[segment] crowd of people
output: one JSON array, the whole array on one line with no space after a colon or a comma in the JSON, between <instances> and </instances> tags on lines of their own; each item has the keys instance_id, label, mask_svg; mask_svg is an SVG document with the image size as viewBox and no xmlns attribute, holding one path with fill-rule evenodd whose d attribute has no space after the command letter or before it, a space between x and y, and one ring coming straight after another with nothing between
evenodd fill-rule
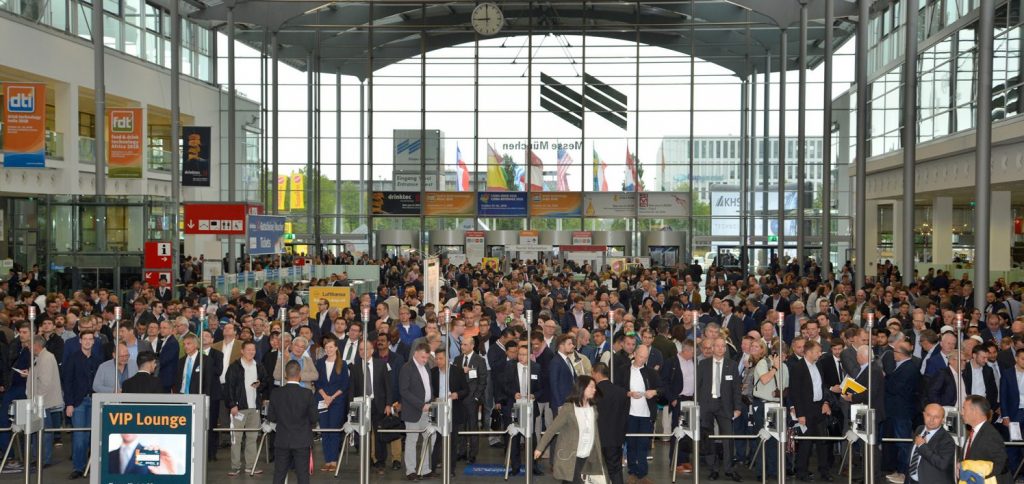
<instances>
[{"instance_id":1,"label":"crowd of people","mask_svg":"<svg viewBox=\"0 0 1024 484\"><path fill-rule=\"evenodd\" d=\"M304 301L305 286L268 282L259 287L235 288L225 294L192 282L179 291L139 285L120 295L101 287L68 295L8 290L0 311L0 429L10 426L7 408L27 395L30 379L46 404L46 428L89 428L93 393L201 393L210 397L208 459L217 460L221 449L230 447L230 477L256 466L260 424L265 418L279 426L267 436L279 480L291 465L303 483L316 468L309 456L316 429L342 429L354 397L371 396L371 462L375 473L400 472L410 481L437 478L443 447L435 434L417 432L431 427L431 404L442 398L452 401L452 462L476 463L481 444L511 450L510 475L530 472L573 483L598 474L613 483L648 484L652 434L671 434L687 401L699 405L702 443L695 457L688 437L679 444L677 473L693 474L693 458L700 459L708 479L744 480L743 469L762 460L768 480L782 473L801 481L831 482L843 453L874 452L873 467L857 471L894 482L952 482L958 467L950 434L941 428L947 408L956 408L970 429L962 446L968 459L992 462L988 475L1008 484L1022 458L1016 447L1004 447L1024 421L1024 318L1021 313L1021 282L993 281L981 310L975 308L973 282L938 270L903 279L896 268L886 263L856 291L849 265L827 278L814 262L778 264L755 275L694 264L667 268L631 267L622 272L565 262L510 261L501 271L442 260L439 298L424 295L423 261L414 257L379 260L381 283L374 293L354 294L346 307L332 307L328 300ZM785 445L785 469L778 468L778 443L770 438L759 453L755 436L765 424L765 407L780 404L790 409L787 426L794 435L843 437L849 428L851 405L866 404L876 411L877 435L905 440L875 446L845 445L837 441L798 440ZM458 431L503 430L518 422L517 404L533 407L533 455L523 455L524 435L461 436ZM343 436L340 432L321 432L322 472L336 472ZM83 477L89 457L89 432L71 432L73 478ZM43 465L52 464L55 433L45 433ZM307 284L348 286L347 276L339 273ZM232 436L212 429L231 426ZM12 437L0 433L0 449ZM751 438L715 439L716 434ZM417 460L426 445L427 463ZM378 431L405 428L405 434Z\"/></svg>"}]
</instances>

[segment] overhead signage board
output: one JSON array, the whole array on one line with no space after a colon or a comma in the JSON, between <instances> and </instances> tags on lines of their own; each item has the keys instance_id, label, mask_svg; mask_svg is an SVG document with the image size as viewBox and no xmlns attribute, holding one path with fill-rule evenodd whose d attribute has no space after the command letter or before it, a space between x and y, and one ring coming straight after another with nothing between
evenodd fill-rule
<instances>
[{"instance_id":1,"label":"overhead signage board","mask_svg":"<svg viewBox=\"0 0 1024 484\"><path fill-rule=\"evenodd\" d=\"M144 248L144 267L151 269L172 269L172 245L170 242L146 241Z\"/></svg>"},{"instance_id":2,"label":"overhead signage board","mask_svg":"<svg viewBox=\"0 0 1024 484\"><path fill-rule=\"evenodd\" d=\"M261 215L248 215L246 226L247 230L247 252L251 255L264 255L279 254L284 252L285 216Z\"/></svg>"},{"instance_id":3,"label":"overhead signage board","mask_svg":"<svg viewBox=\"0 0 1024 484\"><path fill-rule=\"evenodd\" d=\"M248 210L254 207L238 203L234 204L200 203L186 203L184 207L184 234L189 235L245 235L246 231L245 223Z\"/></svg>"},{"instance_id":4,"label":"overhead signage board","mask_svg":"<svg viewBox=\"0 0 1024 484\"><path fill-rule=\"evenodd\" d=\"M421 195L419 192L385 192L375 191L372 195L372 199L371 210L374 215L419 215L422 208Z\"/></svg>"},{"instance_id":5,"label":"overhead signage board","mask_svg":"<svg viewBox=\"0 0 1024 484\"><path fill-rule=\"evenodd\" d=\"M527 197L525 192L480 192L477 197L477 212L479 217L527 217Z\"/></svg>"},{"instance_id":6,"label":"overhead signage board","mask_svg":"<svg viewBox=\"0 0 1024 484\"><path fill-rule=\"evenodd\" d=\"M540 193L531 193L529 197L529 212L532 217L561 218L577 218L582 216L582 205L583 199L581 193L561 192L544 192Z\"/></svg>"},{"instance_id":7,"label":"overhead signage board","mask_svg":"<svg viewBox=\"0 0 1024 484\"><path fill-rule=\"evenodd\" d=\"M451 216L472 217L475 213L474 193L462 192L427 192L423 204L423 214L427 216Z\"/></svg>"}]
</instances>

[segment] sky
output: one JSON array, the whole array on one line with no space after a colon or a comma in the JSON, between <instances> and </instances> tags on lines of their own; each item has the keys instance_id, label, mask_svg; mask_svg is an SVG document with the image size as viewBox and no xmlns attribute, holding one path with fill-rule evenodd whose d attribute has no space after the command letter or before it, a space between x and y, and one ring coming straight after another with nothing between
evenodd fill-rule
<instances>
[{"instance_id":1,"label":"sky","mask_svg":"<svg viewBox=\"0 0 1024 484\"><path fill-rule=\"evenodd\" d=\"M533 40L533 124L528 123L527 36L480 41L479 138L478 152L473 148L473 43L432 51L427 56L426 128L442 130L444 138L442 159L446 170L454 170L456 146L471 169L476 158L481 172L486 170L487 143L525 165L526 150L501 150L501 146L525 143L530 129L534 141L543 140L551 143L580 141L581 130L541 108L538 97L541 72L579 91L583 68L583 38L579 36L534 35ZM593 113L586 113L583 150L570 150L569 155L575 162L568 174L570 186L591 190L591 160L595 151L609 166L606 175L613 190L620 186L627 173L624 165L627 147L648 167L656 162L662 137L688 137L690 110L694 111L694 137L740 136L740 81L728 70L695 58L694 103L690 104L690 57L658 47L640 46L640 87L635 86L636 44L612 39L587 37L585 71L627 95L628 127L625 131ZM374 77L374 180L392 179L393 129L420 129L420 60L418 56L377 70ZM321 75L321 155L323 175L331 179L360 180L360 174L359 79L342 75L340 104L333 74ZM279 155L284 173L298 170L307 159L307 74L281 63L280 141ZM260 76L259 52L240 43L236 48L236 77L239 94L258 101ZM824 69L821 65L808 72L807 103L807 137L821 137ZM855 78L852 38L834 54L833 99L846 91ZM797 71L788 72L786 135L797 136ZM778 135L778 73L770 75L771 136ZM757 133L763 133L763 76L757 76ZM553 170L558 156L554 149L536 151L548 170ZM339 105L341 112L341 169L337 170L338 148L335 137ZM220 58L218 81L226 85L226 58ZM218 33L218 53L226 54L226 36ZM639 94L639 130L635 113Z\"/></svg>"}]
</instances>

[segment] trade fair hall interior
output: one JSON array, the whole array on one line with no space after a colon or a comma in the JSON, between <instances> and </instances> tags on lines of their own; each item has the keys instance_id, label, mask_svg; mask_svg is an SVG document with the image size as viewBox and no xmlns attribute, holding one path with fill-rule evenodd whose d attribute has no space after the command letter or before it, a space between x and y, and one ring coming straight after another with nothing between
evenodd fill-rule
<instances>
[{"instance_id":1,"label":"trade fair hall interior","mask_svg":"<svg viewBox=\"0 0 1024 484\"><path fill-rule=\"evenodd\" d=\"M222 482L435 482L502 481L595 483L718 482L1014 483L1024 479L1024 131L1024 0L822 0L544 1L102 0L0 0L0 160L0 480L151 484Z\"/></svg>"}]
</instances>

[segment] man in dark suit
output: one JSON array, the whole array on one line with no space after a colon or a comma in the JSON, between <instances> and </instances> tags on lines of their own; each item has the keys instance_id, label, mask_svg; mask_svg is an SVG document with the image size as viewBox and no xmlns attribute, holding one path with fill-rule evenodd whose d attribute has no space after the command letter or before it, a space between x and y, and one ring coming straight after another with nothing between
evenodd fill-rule
<instances>
[{"instance_id":1,"label":"man in dark suit","mask_svg":"<svg viewBox=\"0 0 1024 484\"><path fill-rule=\"evenodd\" d=\"M157 356L154 352L144 351L137 356L137 364L139 371L134 375L123 382L122 389L122 393L165 393L164 388L159 378L154 375L156 366Z\"/></svg>"},{"instance_id":2,"label":"man in dark suit","mask_svg":"<svg viewBox=\"0 0 1024 484\"><path fill-rule=\"evenodd\" d=\"M733 314L735 307L735 303L729 299L723 299L721 305L722 312L720 326L729 331L729 336L736 348L740 348L744 334L745 336L744 325L742 318Z\"/></svg>"},{"instance_id":3,"label":"man in dark suit","mask_svg":"<svg viewBox=\"0 0 1024 484\"><path fill-rule=\"evenodd\" d=\"M573 337L568 334L563 334L555 340L555 347L558 351L549 366L549 376L550 404L553 415L557 416L558 410L565 402L575 383L575 371L571 362L573 357L574 345Z\"/></svg>"},{"instance_id":4,"label":"man in dark suit","mask_svg":"<svg viewBox=\"0 0 1024 484\"><path fill-rule=\"evenodd\" d=\"M954 480L954 459L956 447L953 438L942 426L945 416L944 408L936 404L929 404L924 411L924 425L917 428L915 432L914 443L910 453L904 484L952 484Z\"/></svg>"},{"instance_id":5,"label":"man in dark suit","mask_svg":"<svg viewBox=\"0 0 1024 484\"><path fill-rule=\"evenodd\" d=\"M398 394L401 400L401 417L406 426L406 430L414 431L421 431L427 428L429 421L430 402L437 396L432 390L427 364L430 357L429 346L423 342L412 350L411 358L401 369L398 380ZM418 433L409 433L405 438L404 456L407 479L414 480L423 477L434 478L428 455L423 470L417 469L418 459L417 444L422 437L424 446L431 446L430 439ZM420 475L421 470L424 474Z\"/></svg>"},{"instance_id":6,"label":"man in dark suit","mask_svg":"<svg viewBox=\"0 0 1024 484\"><path fill-rule=\"evenodd\" d=\"M894 368L885 375L885 401L887 420L884 424L887 428L887 435L897 438L910 438L914 419L919 400L918 395L918 382L921 377L919 369L914 363L913 358L912 348L908 342L899 342L893 352L894 356ZM901 474L906 474L909 460L910 445L902 443L884 444L887 448L885 454L887 462Z\"/></svg>"},{"instance_id":7,"label":"man in dark suit","mask_svg":"<svg viewBox=\"0 0 1024 484\"><path fill-rule=\"evenodd\" d=\"M376 430L385 416L394 414L395 392L392 386L386 363L374 356L374 344L360 342L359 349L360 356L355 360L350 372L350 383L348 396L351 407L353 398L365 395L372 395L370 414L371 429ZM374 467L380 476L385 469L388 446L382 439L383 434L375 432L375 444ZM368 380L364 384L363 361L366 361Z\"/></svg>"},{"instance_id":8,"label":"man in dark suit","mask_svg":"<svg viewBox=\"0 0 1024 484\"><path fill-rule=\"evenodd\" d=\"M992 473L981 478L995 477L998 484L1012 484L1011 472L1007 469L1007 454L1003 438L990 422L991 416L991 408L987 399L977 395L968 395L963 406L962 417L965 424L971 428L965 444L963 459L968 460L988 461L993 464Z\"/></svg>"},{"instance_id":9,"label":"man in dark suit","mask_svg":"<svg viewBox=\"0 0 1024 484\"><path fill-rule=\"evenodd\" d=\"M448 399L452 401L452 414L451 418L452 428L456 432L465 428L467 417L466 406L463 402L469 398L469 388L465 374L462 367L453 364L449 364L446 350L441 346L435 352L434 361L435 365L430 372L430 382L432 391L441 400L447 395ZM440 466L442 445L441 439L434 439L432 452L434 467ZM454 441L450 450L454 454L456 450L464 448L463 437L458 434L453 434ZM454 455L451 455L451 462L455 462Z\"/></svg>"},{"instance_id":10,"label":"man in dark suit","mask_svg":"<svg viewBox=\"0 0 1024 484\"><path fill-rule=\"evenodd\" d=\"M692 340L687 340L682 343L683 349L674 355L668 355L661 377L667 388L665 398L670 404L670 420L672 429L678 424L682 402L694 400L694 383L695 373L694 346ZM679 446L677 462L681 472L692 472L692 466L689 462L690 448L693 440L686 436Z\"/></svg>"},{"instance_id":11,"label":"man in dark suit","mask_svg":"<svg viewBox=\"0 0 1024 484\"><path fill-rule=\"evenodd\" d=\"M309 469L313 439L313 427L317 424L319 419L316 400L312 392L302 387L300 379L301 367L297 361L289 361L285 366L286 384L274 390L271 395L267 419L276 424L274 484L284 484L290 469L294 468L298 484L309 484Z\"/></svg>"},{"instance_id":12,"label":"man in dark suit","mask_svg":"<svg viewBox=\"0 0 1024 484\"><path fill-rule=\"evenodd\" d=\"M501 411L506 428L511 424L516 402L529 394L532 401L540 379L540 367L538 363L530 361L529 347L524 344L518 346L513 340L509 345L509 350L515 352L516 359L507 362L501 382L495 386L496 392L496 404L499 400L502 406ZM520 445L523 439L523 435L517 435L508 443L511 447L510 466L512 466L509 475L514 477L520 473L519 467L522 461ZM517 422L520 429L525 429L526 422ZM538 476L537 467L534 463L534 474ZM533 405L535 414L537 406L534 400Z\"/></svg>"},{"instance_id":13,"label":"man in dark suit","mask_svg":"<svg viewBox=\"0 0 1024 484\"><path fill-rule=\"evenodd\" d=\"M180 387L175 388L175 384L179 375L179 341L174 337L172 329L174 327L170 321L164 321L160 323L160 338L159 349L156 351L158 355L158 362L157 373L165 392L172 393L178 391Z\"/></svg>"},{"instance_id":14,"label":"man in dark suit","mask_svg":"<svg viewBox=\"0 0 1024 484\"><path fill-rule=\"evenodd\" d=\"M596 363L592 369L592 376L597 385L599 398L596 403L597 410L600 417L598 421L598 430L600 434L602 454L611 484L622 484L622 444L625 440L626 430L626 418L630 404L626 389L611 383L608 378L609 368L605 363Z\"/></svg>"},{"instance_id":15,"label":"man in dark suit","mask_svg":"<svg viewBox=\"0 0 1024 484\"><path fill-rule=\"evenodd\" d=\"M736 362L726 357L726 341L722 338L718 338L712 343L713 357L704 359L698 363L698 378L697 401L701 411L701 432L705 435L713 435L715 422L719 429L733 429L732 421L740 415L742 406L741 397L741 383ZM726 438L723 444L724 452L722 459L717 459L713 452L708 453L711 480L717 479L724 459L724 473L738 483L743 479L735 472L732 460L733 452L733 442ZM707 445L705 449L714 449L714 445Z\"/></svg>"},{"instance_id":16,"label":"man in dark suit","mask_svg":"<svg viewBox=\"0 0 1024 484\"><path fill-rule=\"evenodd\" d=\"M852 404L869 404L871 409L875 410L876 420L879 424L886 420L885 407L885 390L884 375L879 362L873 360L872 351L868 345L862 345L857 352L857 361L860 366L856 375L852 374L856 382L869 390L859 393L844 393L841 398ZM882 482L881 463L879 446L870 446L870 450L875 456L871 459L875 478L875 482Z\"/></svg>"},{"instance_id":17,"label":"man in dark suit","mask_svg":"<svg viewBox=\"0 0 1024 484\"><path fill-rule=\"evenodd\" d=\"M993 369L987 365L988 350L982 345L976 345L972 351L972 357L969 363L965 367L962 373L965 394L971 394L980 395L984 397L989 401L990 407L994 409L998 408L998 386ZM981 381L976 377L981 376Z\"/></svg>"},{"instance_id":18,"label":"man in dark suit","mask_svg":"<svg viewBox=\"0 0 1024 484\"><path fill-rule=\"evenodd\" d=\"M1024 350L1015 350L1016 361L1013 366L1002 369L1000 391L1001 424L1008 428L1013 421L1024 427L1024 402L1020 398L1020 387L1019 383L1024 377ZM1013 445L1007 449L1009 469L1016 469L1020 463L1022 453L1019 447Z\"/></svg>"},{"instance_id":19,"label":"man in dark suit","mask_svg":"<svg viewBox=\"0 0 1024 484\"><path fill-rule=\"evenodd\" d=\"M461 344L462 354L455 360L466 380L468 392L457 404L462 407L465 414L465 428L469 431L475 431L479 430L478 410L485 401L489 378L486 361L481 355L476 353L475 349L479 342L479 336L463 337ZM479 438L473 434L464 439L457 448L459 454L465 453L467 464L475 464L479 443Z\"/></svg>"},{"instance_id":20,"label":"man in dark suit","mask_svg":"<svg viewBox=\"0 0 1024 484\"><path fill-rule=\"evenodd\" d=\"M828 401L828 389L824 384L817 364L822 352L821 344L811 341L806 341L804 347L803 361L794 362L790 369L790 380L789 395L797 417L799 428L803 435L824 436L826 431L826 416L831 414L832 409ZM830 481L828 460L829 446L825 441L798 441L795 467L797 479L807 481L811 479L808 469L812 447L817 447L819 472L821 481Z\"/></svg>"},{"instance_id":21,"label":"man in dark suit","mask_svg":"<svg viewBox=\"0 0 1024 484\"><path fill-rule=\"evenodd\" d=\"M927 386L928 391L925 403L937 403L942 406L953 406L957 404L960 399L958 395L958 391L966 395L967 387L961 383L958 389L957 379L962 379L964 365L962 364L959 352L953 352L949 357L949 362L947 368L939 371L929 378Z\"/></svg>"}]
</instances>

